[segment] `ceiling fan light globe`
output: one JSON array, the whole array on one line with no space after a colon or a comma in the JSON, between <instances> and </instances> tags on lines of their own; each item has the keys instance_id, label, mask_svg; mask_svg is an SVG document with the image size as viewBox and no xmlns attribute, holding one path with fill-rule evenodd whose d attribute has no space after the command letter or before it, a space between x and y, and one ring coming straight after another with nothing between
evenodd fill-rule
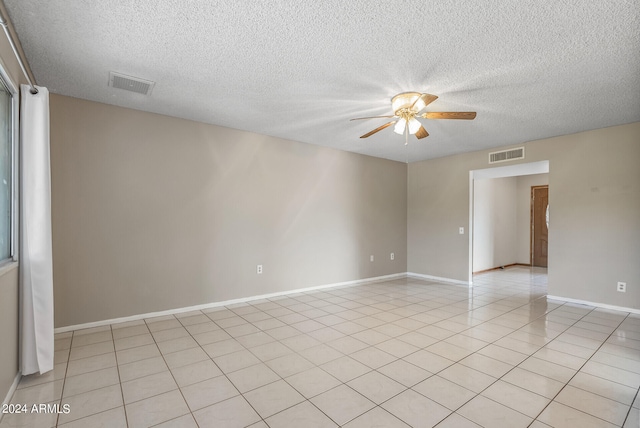
<instances>
[{"instance_id":1,"label":"ceiling fan light globe","mask_svg":"<svg viewBox=\"0 0 640 428\"><path fill-rule=\"evenodd\" d=\"M396 123L394 127L394 132L401 135L405 132L406 123L407 123L405 119L404 118L400 118Z\"/></svg>"},{"instance_id":2,"label":"ceiling fan light globe","mask_svg":"<svg viewBox=\"0 0 640 428\"><path fill-rule=\"evenodd\" d=\"M420 122L414 118L411 118L408 122L409 134L413 135L414 134L419 130L421 126L422 126Z\"/></svg>"}]
</instances>

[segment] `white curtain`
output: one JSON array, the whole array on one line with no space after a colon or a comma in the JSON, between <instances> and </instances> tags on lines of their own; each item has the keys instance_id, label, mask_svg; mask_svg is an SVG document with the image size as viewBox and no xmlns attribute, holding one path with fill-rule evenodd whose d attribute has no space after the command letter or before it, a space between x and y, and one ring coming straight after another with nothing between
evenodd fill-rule
<instances>
[{"instance_id":1,"label":"white curtain","mask_svg":"<svg viewBox=\"0 0 640 428\"><path fill-rule=\"evenodd\" d=\"M20 154L21 213L20 226L20 260L21 314L21 370L23 375L46 372L53 369L54 344L52 248L51 233L50 173L49 120L49 94L47 88L37 87L39 93L31 94L29 85L21 85Z\"/></svg>"}]
</instances>

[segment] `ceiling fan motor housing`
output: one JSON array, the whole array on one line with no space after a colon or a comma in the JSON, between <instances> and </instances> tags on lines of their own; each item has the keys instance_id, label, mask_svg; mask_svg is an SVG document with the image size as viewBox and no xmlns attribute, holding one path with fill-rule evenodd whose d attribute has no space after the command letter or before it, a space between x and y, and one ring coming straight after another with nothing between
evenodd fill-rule
<instances>
[{"instance_id":1,"label":"ceiling fan motor housing","mask_svg":"<svg viewBox=\"0 0 640 428\"><path fill-rule=\"evenodd\" d=\"M401 116L400 112L403 110L412 110L416 113L426 106L423 102L415 102L420 98L422 94L417 92L405 92L397 95L393 97L391 101L393 110L396 115ZM413 109L410 108L413 106ZM414 106L414 102L416 105Z\"/></svg>"}]
</instances>

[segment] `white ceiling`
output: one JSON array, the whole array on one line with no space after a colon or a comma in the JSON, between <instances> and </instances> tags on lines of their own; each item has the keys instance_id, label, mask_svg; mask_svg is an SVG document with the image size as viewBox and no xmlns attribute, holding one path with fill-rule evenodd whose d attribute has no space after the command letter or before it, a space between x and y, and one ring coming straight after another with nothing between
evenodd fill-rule
<instances>
[{"instance_id":1,"label":"white ceiling","mask_svg":"<svg viewBox=\"0 0 640 428\"><path fill-rule=\"evenodd\" d=\"M627 123L640 121L640 3L636 0L539 0L531 3L520 0L433 1L415 0L390 1L344 0L297 1L177 0L3 0L38 83L54 93L163 114L401 161L415 161ZM440 96L425 111L478 111L475 121L423 120L430 137L418 141L413 137L405 149L404 138L389 128L365 140L358 137L386 122L384 118L350 123L349 118L391 113L390 97L404 91L426 92ZM107 86L110 70L157 82L151 96L145 96Z\"/></svg>"}]
</instances>

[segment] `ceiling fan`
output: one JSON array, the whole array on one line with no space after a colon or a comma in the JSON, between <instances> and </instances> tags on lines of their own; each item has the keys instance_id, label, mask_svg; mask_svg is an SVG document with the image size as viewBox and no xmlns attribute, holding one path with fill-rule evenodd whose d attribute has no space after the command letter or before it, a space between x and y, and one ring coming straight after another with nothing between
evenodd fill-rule
<instances>
[{"instance_id":1,"label":"ceiling fan","mask_svg":"<svg viewBox=\"0 0 640 428\"><path fill-rule=\"evenodd\" d=\"M397 118L361 136L360 138L366 138L394 124L394 132L401 135L405 133L405 145L408 144L408 134L414 135L419 139L425 138L429 135L417 117L428 119L456 119L473 120L476 116L476 112L427 112L420 114L423 109L438 98L437 96L425 93L411 92L404 92L393 97L391 101L394 115L377 116L369 117L355 118L350 120L359 120L379 118Z\"/></svg>"}]
</instances>

